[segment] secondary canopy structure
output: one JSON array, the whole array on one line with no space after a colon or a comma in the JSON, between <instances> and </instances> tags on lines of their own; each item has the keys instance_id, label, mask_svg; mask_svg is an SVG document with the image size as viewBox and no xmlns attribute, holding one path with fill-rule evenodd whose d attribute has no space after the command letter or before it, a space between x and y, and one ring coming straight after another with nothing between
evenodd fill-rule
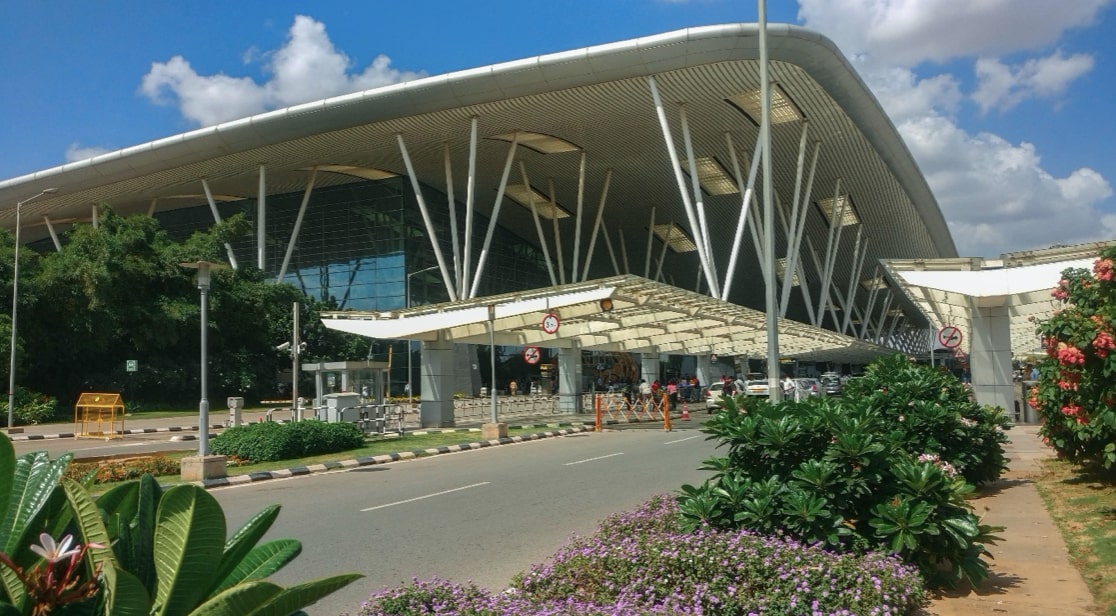
<instances>
[{"instance_id":1,"label":"secondary canopy structure","mask_svg":"<svg viewBox=\"0 0 1116 616\"><path fill-rule=\"evenodd\" d=\"M322 313L326 327L373 338L422 340L488 344L490 323L494 326L496 344L591 350L764 357L766 352L765 314L761 312L637 276L628 275L442 304L420 306L396 311L370 312L343 311ZM781 356L822 361L866 363L877 356L894 351L855 338L782 318L779 322ZM541 324L546 314L557 314L560 328L553 334L546 333Z\"/></svg>"}]
</instances>

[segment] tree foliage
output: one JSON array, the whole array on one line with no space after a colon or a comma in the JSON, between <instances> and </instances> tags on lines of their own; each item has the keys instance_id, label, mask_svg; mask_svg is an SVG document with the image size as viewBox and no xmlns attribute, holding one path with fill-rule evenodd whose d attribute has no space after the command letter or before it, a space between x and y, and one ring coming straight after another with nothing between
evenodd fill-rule
<instances>
[{"instance_id":1,"label":"tree foliage","mask_svg":"<svg viewBox=\"0 0 1116 616\"><path fill-rule=\"evenodd\" d=\"M1116 465L1116 334L1116 248L1109 247L1101 251L1091 271L1079 268L1066 269L1052 295L1064 305L1049 319L1038 323L1037 331L1047 355L1039 364L1040 376L1038 383L1028 393L1028 403L1042 414L1043 422L1040 433L1058 455L1079 464L1098 464L1110 469Z\"/></svg>"},{"instance_id":2,"label":"tree foliage","mask_svg":"<svg viewBox=\"0 0 1116 616\"><path fill-rule=\"evenodd\" d=\"M17 374L20 386L55 396L64 409L83 391L120 391L129 403L193 405L200 389L200 296L193 271L180 264L201 261L226 262L225 243L249 234L249 224L238 215L178 243L153 218L146 216L119 216L108 205L101 206L98 226L78 225L64 237L62 250L40 254L30 250L21 251ZM366 345L359 338L324 329L317 314L331 306L306 297L295 286L266 281L261 270L242 262L237 269L215 269L209 294L208 349L211 400L234 395L256 400L277 395L277 372L290 368L290 356L273 348L292 337L292 304L300 302L301 338L309 344L303 358L339 360L363 358ZM11 251L12 242L9 235L0 241L0 251ZM137 360L139 370L126 372L126 360ZM11 289L11 268L0 269Z\"/></svg>"}]
</instances>

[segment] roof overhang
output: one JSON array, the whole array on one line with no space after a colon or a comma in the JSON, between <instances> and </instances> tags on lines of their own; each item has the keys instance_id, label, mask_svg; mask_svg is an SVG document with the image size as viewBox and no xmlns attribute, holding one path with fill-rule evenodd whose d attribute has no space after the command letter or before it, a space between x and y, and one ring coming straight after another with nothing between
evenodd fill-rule
<instances>
[{"instance_id":1,"label":"roof overhang","mask_svg":"<svg viewBox=\"0 0 1116 616\"><path fill-rule=\"evenodd\" d=\"M962 351L968 353L972 334L972 311L981 308L1003 307L1010 323L1012 353L1016 358L1042 353L1040 342L1036 333L1037 321L1048 319L1063 304L1051 295L1066 268L1090 269L1100 250L1108 246L1116 245L1115 241L1004 254L997 260L977 258L896 260L885 260L883 264L888 276L927 317L933 327L956 326L962 331Z\"/></svg>"},{"instance_id":2,"label":"roof overhang","mask_svg":"<svg viewBox=\"0 0 1116 616\"><path fill-rule=\"evenodd\" d=\"M560 286L384 312L325 312L321 321L329 328L373 338L489 344L490 306L495 343L502 345L648 353L766 357L767 350L766 317L762 312L636 276L620 276ZM780 357L817 361L865 363L892 350L833 332L782 318L779 322ZM542 320L547 313L557 314L561 322L557 332L550 334L543 331ZM610 308L602 307L602 300L610 300Z\"/></svg>"}]
</instances>

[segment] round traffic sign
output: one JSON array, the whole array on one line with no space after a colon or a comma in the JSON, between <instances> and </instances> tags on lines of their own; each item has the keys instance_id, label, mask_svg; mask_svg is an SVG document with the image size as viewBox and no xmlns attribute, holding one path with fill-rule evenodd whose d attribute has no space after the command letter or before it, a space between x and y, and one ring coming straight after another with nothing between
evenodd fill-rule
<instances>
[{"instance_id":1,"label":"round traffic sign","mask_svg":"<svg viewBox=\"0 0 1116 616\"><path fill-rule=\"evenodd\" d=\"M557 314L551 313L547 313L542 320L541 326L543 331L548 334L553 334L558 331L560 324L560 320Z\"/></svg>"},{"instance_id":2,"label":"round traffic sign","mask_svg":"<svg viewBox=\"0 0 1116 616\"><path fill-rule=\"evenodd\" d=\"M960 328L950 325L941 328L938 333L938 340L940 344L946 348L951 349L958 348L962 340L962 334Z\"/></svg>"},{"instance_id":3,"label":"round traffic sign","mask_svg":"<svg viewBox=\"0 0 1116 616\"><path fill-rule=\"evenodd\" d=\"M531 365L537 364L541 358L541 352L539 347L532 346L524 347L523 354L524 361Z\"/></svg>"}]
</instances>

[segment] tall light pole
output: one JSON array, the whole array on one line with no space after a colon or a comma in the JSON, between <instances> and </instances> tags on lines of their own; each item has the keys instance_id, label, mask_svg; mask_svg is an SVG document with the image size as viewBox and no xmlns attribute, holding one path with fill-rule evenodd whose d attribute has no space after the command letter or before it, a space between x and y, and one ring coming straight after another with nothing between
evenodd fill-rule
<instances>
[{"instance_id":1,"label":"tall light pole","mask_svg":"<svg viewBox=\"0 0 1116 616\"><path fill-rule=\"evenodd\" d=\"M11 338L7 428L10 433L13 427L14 419L16 360L18 292L21 215L21 206L44 195L56 193L58 188L47 188L35 195L17 203L16 213L13 273L13 290L11 320Z\"/></svg>"},{"instance_id":2,"label":"tall light pole","mask_svg":"<svg viewBox=\"0 0 1116 616\"><path fill-rule=\"evenodd\" d=\"M412 341L408 338L407 342L408 348L407 377L406 386L407 384L408 405L413 405L413 390L414 392L412 369ZM411 278L416 275L430 271L439 268L435 265L410 273L406 275L405 294L405 308L411 308L411 294L410 290Z\"/></svg>"},{"instance_id":3,"label":"tall light pole","mask_svg":"<svg viewBox=\"0 0 1116 616\"><path fill-rule=\"evenodd\" d=\"M208 386L208 338L207 334L208 326L208 294L210 287L212 269L221 267L221 264L200 260L196 262L180 264L184 267L198 269L197 284L200 294L200 390L199 413L199 444L198 455L204 457L209 455L208 435L209 427L209 421L208 417L209 405L207 394Z\"/></svg>"}]
</instances>

